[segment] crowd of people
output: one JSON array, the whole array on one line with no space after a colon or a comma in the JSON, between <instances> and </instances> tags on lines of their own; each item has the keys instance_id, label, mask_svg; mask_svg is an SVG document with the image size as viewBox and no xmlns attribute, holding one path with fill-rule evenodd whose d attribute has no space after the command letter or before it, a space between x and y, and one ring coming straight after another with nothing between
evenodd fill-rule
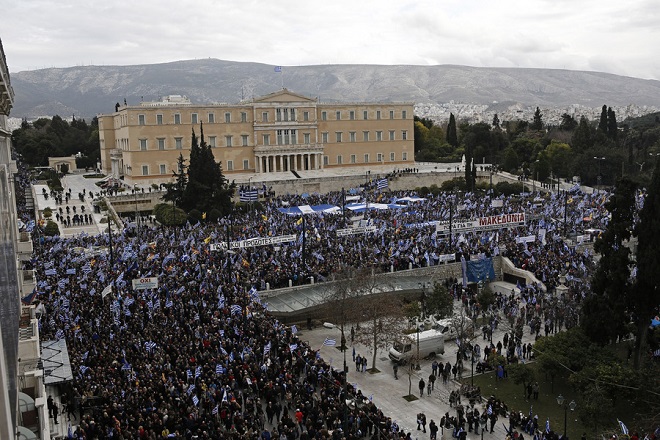
<instances>
[{"instance_id":1,"label":"crowd of people","mask_svg":"<svg viewBox=\"0 0 660 440\"><path fill-rule=\"evenodd\" d=\"M500 196L502 208L492 208L492 197L472 194L432 196L397 210L370 211L359 221L347 214L309 216L304 231L297 217L286 216L276 209L286 204L340 204L342 193L279 196L266 203L263 211L237 212L215 224L197 224L175 229L150 224L95 236L83 234L72 238L40 237L29 265L36 270L38 297L47 310L39 320L42 340L65 338L75 377L64 391L83 419L77 421L76 438L204 439L245 438L370 438L405 438L407 434L350 384L344 388L344 372L333 369L317 352L296 336L296 331L272 318L258 291L301 283L312 277L322 283L341 265L380 267L384 271L439 265L438 255L456 253L485 257L504 253L518 266L531 271L551 289L559 284L559 277L569 273L569 298L548 303L539 286L522 286L522 295L500 296L493 308L513 322L512 330L526 323L533 331L575 324L580 297L588 290L587 276L592 268L590 256L566 245L561 236L564 200L556 195L539 200ZM455 234L451 239L434 233L433 220L449 219L451 206L465 219L500 213L527 212L527 226L509 230ZM603 206L606 195L573 194L567 218L570 229L582 228L585 215L598 226L607 220ZM234 252L212 251L210 245L229 238L233 241L296 233L297 241L280 245L238 249ZM377 226L377 233L336 238L335 231L356 222ZM158 276L158 289L133 290L131 279ZM410 192L372 194L376 200L408 196ZM472 314L483 313L477 304L456 296ZM534 242L517 243L517 236L536 235ZM512 334L509 347L518 350L518 337ZM26 221L30 215L27 209L18 209ZM29 185L29 179L21 177L21 185ZM439 425L446 426L449 419L444 416Z\"/></svg>"}]
</instances>

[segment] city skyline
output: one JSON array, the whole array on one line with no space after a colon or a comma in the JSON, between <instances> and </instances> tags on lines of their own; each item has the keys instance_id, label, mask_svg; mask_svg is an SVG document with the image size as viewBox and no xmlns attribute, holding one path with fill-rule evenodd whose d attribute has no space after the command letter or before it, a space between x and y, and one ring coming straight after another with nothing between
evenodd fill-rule
<instances>
[{"instance_id":1,"label":"city skyline","mask_svg":"<svg viewBox=\"0 0 660 440\"><path fill-rule=\"evenodd\" d=\"M150 64L181 60L210 58L288 66L339 64L426 65L454 64L481 67L521 67L596 71L648 79L660 80L660 66L650 42L659 36L657 7L650 0L639 0L626 3L589 0L577 4L563 0L536 0L519 3L512 0L489 2L483 0L434 2L430 0L402 3L389 0L352 3L343 0L321 3L286 0L274 3L251 1L240 8L226 1L177 2L173 1L116 2L111 5L70 0L54 4L41 0L14 2L5 7L7 19L1 36L7 53L10 73L51 67Z\"/></svg>"}]
</instances>

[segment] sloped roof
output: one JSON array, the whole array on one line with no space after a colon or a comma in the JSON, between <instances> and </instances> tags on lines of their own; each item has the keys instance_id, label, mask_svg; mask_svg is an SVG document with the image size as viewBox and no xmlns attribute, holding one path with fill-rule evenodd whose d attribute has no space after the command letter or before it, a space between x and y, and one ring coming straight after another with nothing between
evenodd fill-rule
<instances>
[{"instance_id":1,"label":"sloped roof","mask_svg":"<svg viewBox=\"0 0 660 440\"><path fill-rule=\"evenodd\" d=\"M290 91L285 88L278 91L261 97L254 100L255 103L266 102L308 102L312 103L316 102L316 100Z\"/></svg>"}]
</instances>

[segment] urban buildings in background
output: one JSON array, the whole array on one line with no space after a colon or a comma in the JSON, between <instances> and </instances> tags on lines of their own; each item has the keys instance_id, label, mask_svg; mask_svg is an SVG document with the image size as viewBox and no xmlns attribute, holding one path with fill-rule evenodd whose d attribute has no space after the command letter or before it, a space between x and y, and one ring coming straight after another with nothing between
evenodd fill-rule
<instances>
[{"instance_id":1,"label":"urban buildings in background","mask_svg":"<svg viewBox=\"0 0 660 440\"><path fill-rule=\"evenodd\" d=\"M33 247L29 232L19 232L19 218L17 212L17 195L15 178L18 172L16 161L12 158L10 132L5 123L15 101L3 47L0 40L0 439L51 439L50 427L46 404L47 400L44 383L38 322L34 305L22 304L22 298L35 291L36 283L34 272L26 265L31 259Z\"/></svg>"},{"instance_id":2,"label":"urban buildings in background","mask_svg":"<svg viewBox=\"0 0 660 440\"><path fill-rule=\"evenodd\" d=\"M414 164L413 103L320 103L316 100L283 89L274 93L239 104L195 104L181 96L170 96L158 102L144 102L139 105L118 105L114 113L99 116L99 134L102 172L123 178L127 185L162 183L171 181L180 153L188 160L190 151L192 130L199 137L202 125L206 143L212 148L216 161L220 162L224 173L231 181L231 176L242 173L278 173L381 164L394 164L404 168Z\"/></svg>"}]
</instances>

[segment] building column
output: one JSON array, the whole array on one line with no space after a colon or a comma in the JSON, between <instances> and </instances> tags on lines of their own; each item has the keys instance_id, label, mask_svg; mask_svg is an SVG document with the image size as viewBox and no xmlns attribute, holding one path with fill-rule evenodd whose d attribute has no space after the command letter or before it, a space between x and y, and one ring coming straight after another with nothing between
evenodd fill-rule
<instances>
[{"instance_id":1,"label":"building column","mask_svg":"<svg viewBox=\"0 0 660 440\"><path fill-rule=\"evenodd\" d=\"M269 165L269 157L267 154L265 157L265 172L268 173L270 172Z\"/></svg>"},{"instance_id":2,"label":"building column","mask_svg":"<svg viewBox=\"0 0 660 440\"><path fill-rule=\"evenodd\" d=\"M255 173L260 173L260 157L256 155L255 156Z\"/></svg>"},{"instance_id":3,"label":"building column","mask_svg":"<svg viewBox=\"0 0 660 440\"><path fill-rule=\"evenodd\" d=\"M298 155L294 154L292 156L291 154L292 169L293 171L297 171L297 156Z\"/></svg>"},{"instance_id":4,"label":"building column","mask_svg":"<svg viewBox=\"0 0 660 440\"><path fill-rule=\"evenodd\" d=\"M279 169L280 172L284 172L283 161L283 155L278 155Z\"/></svg>"},{"instance_id":5,"label":"building column","mask_svg":"<svg viewBox=\"0 0 660 440\"><path fill-rule=\"evenodd\" d=\"M323 154L322 153L318 153L320 169L323 170L324 168Z\"/></svg>"}]
</instances>

